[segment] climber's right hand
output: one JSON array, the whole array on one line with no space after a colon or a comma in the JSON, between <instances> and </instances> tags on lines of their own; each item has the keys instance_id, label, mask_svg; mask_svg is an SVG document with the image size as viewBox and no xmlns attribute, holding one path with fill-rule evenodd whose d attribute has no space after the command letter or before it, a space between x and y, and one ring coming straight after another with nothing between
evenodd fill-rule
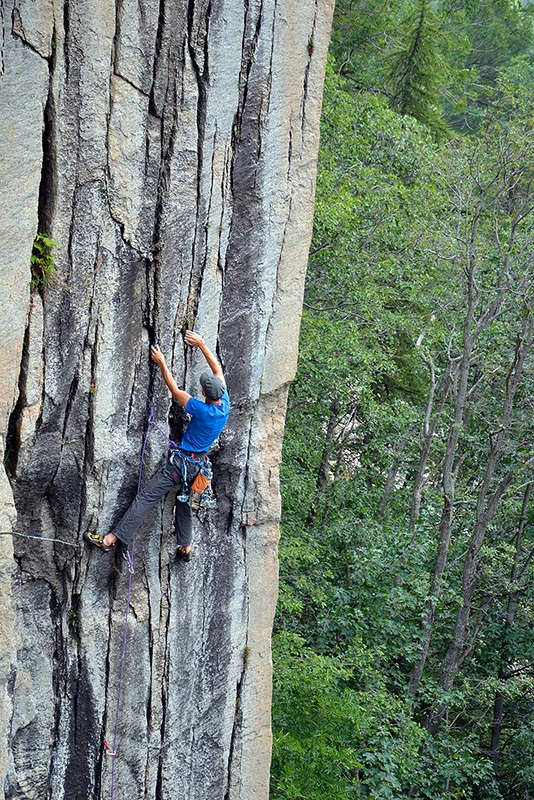
<instances>
[{"instance_id":1,"label":"climber's right hand","mask_svg":"<svg viewBox=\"0 0 534 800\"><path fill-rule=\"evenodd\" d=\"M161 351L157 345L153 345L151 348L151 357L154 362L161 368L166 365L165 359Z\"/></svg>"},{"instance_id":2,"label":"climber's right hand","mask_svg":"<svg viewBox=\"0 0 534 800\"><path fill-rule=\"evenodd\" d=\"M185 341L187 345L191 346L195 346L199 347L203 344L203 340L200 334L189 330L187 330L185 336Z\"/></svg>"}]
</instances>

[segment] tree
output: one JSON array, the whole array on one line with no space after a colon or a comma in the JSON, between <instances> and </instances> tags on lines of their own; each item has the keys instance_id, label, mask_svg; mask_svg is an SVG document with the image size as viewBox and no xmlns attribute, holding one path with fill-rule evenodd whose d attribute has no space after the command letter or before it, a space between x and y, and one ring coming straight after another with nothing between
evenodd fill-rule
<instances>
[{"instance_id":1,"label":"tree","mask_svg":"<svg viewBox=\"0 0 534 800\"><path fill-rule=\"evenodd\" d=\"M444 0L435 3L424 0L401 0L397 3L381 0L339 0L336 6L331 50L340 73L349 80L349 87L356 91L364 89L384 94L401 113L408 113L427 124L438 138L447 133L448 126L462 132L478 130L491 101L498 75L516 56L528 56L532 52L533 36L532 6L513 0Z\"/></svg>"},{"instance_id":2,"label":"tree","mask_svg":"<svg viewBox=\"0 0 534 800\"><path fill-rule=\"evenodd\" d=\"M402 21L399 30L399 37L390 56L390 67L387 84L391 87L391 100L393 108L403 114L409 114L428 126L437 135L443 135L446 129L441 110L443 91L449 80L449 70L443 55L444 46L442 25L432 8L430 0L419 0L407 18Z\"/></svg>"}]
</instances>

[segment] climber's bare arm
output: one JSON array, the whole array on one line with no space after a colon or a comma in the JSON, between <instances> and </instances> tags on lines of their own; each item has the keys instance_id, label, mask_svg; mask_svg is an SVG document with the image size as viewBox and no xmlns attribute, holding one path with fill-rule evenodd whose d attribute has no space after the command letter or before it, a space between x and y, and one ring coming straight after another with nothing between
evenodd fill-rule
<instances>
[{"instance_id":1,"label":"climber's bare arm","mask_svg":"<svg viewBox=\"0 0 534 800\"><path fill-rule=\"evenodd\" d=\"M218 361L199 334L189 330L186 331L185 340L187 345L199 347L214 375L219 378L226 386L226 383L222 369Z\"/></svg>"},{"instance_id":2,"label":"climber's bare arm","mask_svg":"<svg viewBox=\"0 0 534 800\"><path fill-rule=\"evenodd\" d=\"M186 405L191 396L190 394L183 390L179 389L167 366L163 355L158 346L151 346L151 358L159 367L166 384L174 398L185 408Z\"/></svg>"}]
</instances>

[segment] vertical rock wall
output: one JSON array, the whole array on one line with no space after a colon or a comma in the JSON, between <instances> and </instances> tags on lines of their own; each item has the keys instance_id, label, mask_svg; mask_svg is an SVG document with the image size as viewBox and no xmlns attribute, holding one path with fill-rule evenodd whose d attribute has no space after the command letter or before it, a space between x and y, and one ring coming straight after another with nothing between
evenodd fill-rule
<instances>
[{"instance_id":1,"label":"vertical rock wall","mask_svg":"<svg viewBox=\"0 0 534 800\"><path fill-rule=\"evenodd\" d=\"M277 591L278 473L287 388L295 369L300 308L311 226L322 85L333 0L123 0L115 4L91 0L5 0L0 7L0 133L2 257L0 267L0 440L10 479L0 469L0 782L6 798L76 800L108 797L165 800L250 800L267 798L270 755L270 635ZM129 569L118 553L89 552L80 538L88 526L105 533L135 496L142 445L152 399L159 423L178 437L185 422L149 359L149 343L158 340L178 382L195 395L203 359L183 345L183 330L195 326L225 365L233 411L214 458L217 509L195 513L194 560L187 566L176 561L171 519L173 496L152 512L138 532L129 611L116 760L104 754L103 739L114 739ZM30 256L36 231L46 231L60 244L55 252L56 276L44 292L30 292ZM166 440L152 428L145 456L145 477L165 456Z\"/></svg>"}]
</instances>

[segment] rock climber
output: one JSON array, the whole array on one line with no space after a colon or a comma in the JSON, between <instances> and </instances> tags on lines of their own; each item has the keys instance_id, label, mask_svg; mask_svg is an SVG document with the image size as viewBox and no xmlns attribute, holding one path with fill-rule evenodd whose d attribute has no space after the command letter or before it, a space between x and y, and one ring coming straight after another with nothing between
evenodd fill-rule
<instances>
[{"instance_id":1,"label":"rock climber","mask_svg":"<svg viewBox=\"0 0 534 800\"><path fill-rule=\"evenodd\" d=\"M230 403L223 371L218 361L199 334L188 330L185 335L186 345L200 348L211 370L201 373L200 382L204 401L197 400L184 390L179 389L168 368L161 350L156 346L151 346L151 358L159 366L164 380L172 395L191 417L177 450L171 450L169 458L137 496L113 530L105 535L86 531L83 539L105 552L109 552L118 540L128 547L136 531L148 512L158 500L180 483L182 488L176 499L175 510L175 525L179 558L188 563L191 559L192 519L191 498L191 488L196 491L195 478L201 479L202 475L211 476L211 472L208 451L223 429L227 421L230 409ZM203 486L209 482L204 479Z\"/></svg>"}]
</instances>

